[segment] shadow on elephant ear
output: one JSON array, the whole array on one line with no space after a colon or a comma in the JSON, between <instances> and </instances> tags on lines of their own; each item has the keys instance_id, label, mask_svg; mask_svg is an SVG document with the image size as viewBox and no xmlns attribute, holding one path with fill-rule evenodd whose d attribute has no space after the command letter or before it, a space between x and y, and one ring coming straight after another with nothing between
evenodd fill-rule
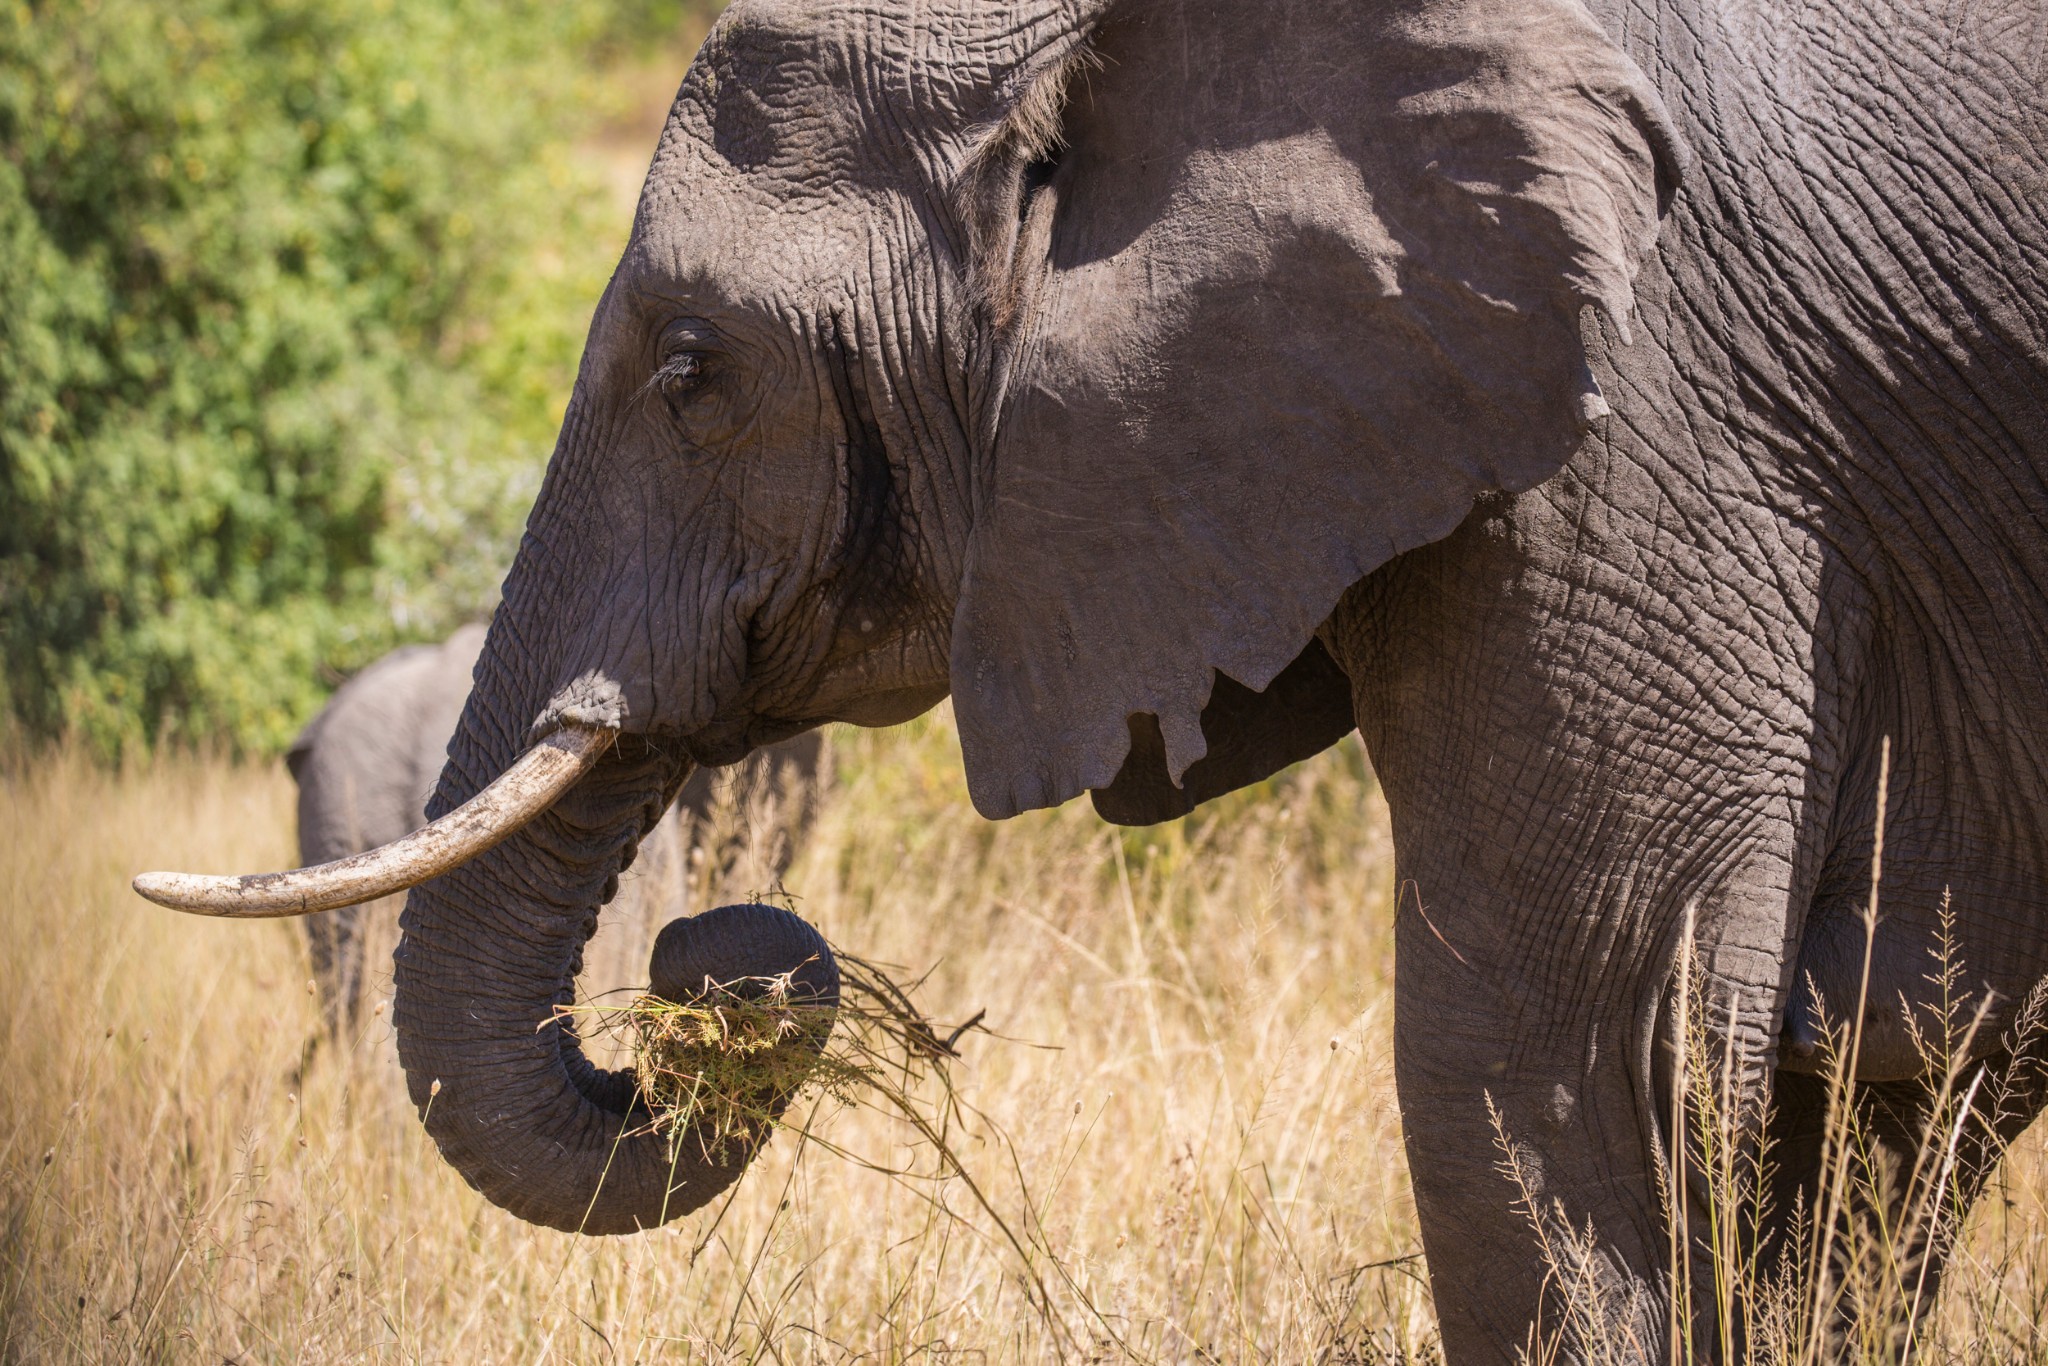
<instances>
[{"instance_id":1,"label":"shadow on elephant ear","mask_svg":"<svg viewBox=\"0 0 2048 1366\"><path fill-rule=\"evenodd\" d=\"M1261 780L1336 743L1355 727L1351 683L1318 640L1314 640L1262 691L1256 691L1219 672L1199 720L1208 752L1188 768L1180 785L1173 783L1157 716L1142 712L1127 718L1132 742L1129 754L1109 787L1091 790L1092 803L1103 818L1120 825L1141 826L1185 816L1201 803Z\"/></svg>"}]
</instances>

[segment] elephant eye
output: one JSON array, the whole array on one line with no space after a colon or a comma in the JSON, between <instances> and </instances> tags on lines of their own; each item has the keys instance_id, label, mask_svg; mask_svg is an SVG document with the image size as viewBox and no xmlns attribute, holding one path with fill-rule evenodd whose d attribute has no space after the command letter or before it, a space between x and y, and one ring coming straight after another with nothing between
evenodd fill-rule
<instances>
[{"instance_id":1,"label":"elephant eye","mask_svg":"<svg viewBox=\"0 0 2048 1366\"><path fill-rule=\"evenodd\" d=\"M665 360L652 378L649 387L662 395L673 417L680 419L682 408L693 391L700 385L703 375L702 357L695 352L677 352Z\"/></svg>"}]
</instances>

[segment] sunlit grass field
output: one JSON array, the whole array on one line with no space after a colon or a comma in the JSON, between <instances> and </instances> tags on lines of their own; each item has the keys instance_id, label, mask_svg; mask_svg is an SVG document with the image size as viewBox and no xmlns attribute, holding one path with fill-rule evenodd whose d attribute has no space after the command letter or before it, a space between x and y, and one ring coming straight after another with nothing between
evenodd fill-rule
<instances>
[{"instance_id":1,"label":"sunlit grass field","mask_svg":"<svg viewBox=\"0 0 2048 1366\"><path fill-rule=\"evenodd\" d=\"M835 732L830 794L785 883L798 908L837 944L928 978L916 996L941 1028L988 1011L952 1073L962 1099L987 1117L955 1140L965 1177L887 1176L872 1167L933 1171L931 1152L874 1111L798 1108L821 1142L781 1133L727 1206L630 1239L582 1239L531 1228L487 1205L441 1163L401 1094L384 1010L349 1056L301 1055L317 1024L301 937L291 922L215 923L158 910L132 897L126 879L142 867L261 868L292 862L292 786L280 767L176 758L118 776L63 758L19 770L0 791L0 1057L0 1314L7 1361L772 1361L1300 1360L1425 1350L1433 1338L1390 1078L1391 864L1383 811L1359 753L1349 747L1185 824L1118 833L1081 804L996 825L973 815L944 716L893 732ZM602 930L587 993L633 984L632 925ZM756 873L742 860L718 900L745 897Z\"/></svg>"},{"instance_id":2,"label":"sunlit grass field","mask_svg":"<svg viewBox=\"0 0 2048 1366\"><path fill-rule=\"evenodd\" d=\"M965 1034L952 1076L970 1119L950 1140L958 1171L876 1109L799 1105L795 1131L778 1135L730 1203L631 1239L582 1239L528 1227L486 1204L441 1163L401 1095L384 1007L349 1050L305 1052L317 1025L300 933L290 922L222 924L174 915L133 898L126 879L139 868L256 869L292 863L292 787L279 766L172 757L116 775L64 756L16 765L0 786L0 1354L5 1362L1248 1362L1356 1363L1433 1360L1435 1340L1390 1071L1393 869L1384 808L1355 740L1271 782L1153 831L1115 831L1083 804L994 825L972 814L944 714L896 731L834 733L828 796L785 884L798 909L840 946L925 978L916 1000L943 1031L984 1009L989 1032ZM2030 1138L1980 1208L1927 1355L1935 1361L2048 1360L2036 1329L2048 1307L2048 1163ZM585 994L636 985L654 920L630 908L599 934ZM746 858L714 888L706 870L636 869L635 903L734 900L763 888Z\"/></svg>"}]
</instances>

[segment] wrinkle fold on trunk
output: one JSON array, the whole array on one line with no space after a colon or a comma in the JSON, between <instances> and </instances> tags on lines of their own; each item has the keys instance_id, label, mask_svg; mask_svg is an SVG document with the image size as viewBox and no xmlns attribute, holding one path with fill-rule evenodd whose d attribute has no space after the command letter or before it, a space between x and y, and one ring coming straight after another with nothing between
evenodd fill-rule
<instances>
[{"instance_id":1,"label":"wrinkle fold on trunk","mask_svg":"<svg viewBox=\"0 0 2048 1366\"><path fill-rule=\"evenodd\" d=\"M701 1207L738 1178L752 1154L735 1143L709 1156L701 1143L652 1130L632 1072L598 1069L585 1056L570 1020L553 1015L556 1006L571 1004L584 947L622 872L687 775L690 765L628 736L619 750L542 817L483 857L413 889L402 914L393 1018L410 1094L444 1157L478 1192L524 1220L566 1231L608 1235L650 1228ZM789 925L772 917L727 925L745 971L775 972L804 961ZM457 755L443 781L481 769ZM466 719L458 748L475 735ZM821 946L815 931L786 916Z\"/></svg>"}]
</instances>

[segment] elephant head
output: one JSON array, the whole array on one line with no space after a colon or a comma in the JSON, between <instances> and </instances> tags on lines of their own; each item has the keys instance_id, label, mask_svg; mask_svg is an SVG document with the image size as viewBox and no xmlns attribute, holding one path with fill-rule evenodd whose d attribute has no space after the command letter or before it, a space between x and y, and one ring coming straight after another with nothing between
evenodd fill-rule
<instances>
[{"instance_id":1,"label":"elephant head","mask_svg":"<svg viewBox=\"0 0 2048 1366\"><path fill-rule=\"evenodd\" d=\"M574 394L431 811L452 833L406 910L395 1017L415 1099L447 1158L494 1201L555 1227L626 1231L701 1205L734 1171L673 1169L659 1136L620 1136L631 1084L591 1068L567 1030L535 1028L566 995L599 906L687 772L829 720L888 725L953 695L973 801L990 818L1062 802L1088 789L1113 820L1156 821L1331 743L1352 726L1349 684L1315 637L1342 592L1396 554L1449 533L1484 491L1524 489L1556 472L1606 410L1588 365L1589 305L1624 338L1634 276L1677 175L1680 149L1642 76L1576 0L1388 0L1279 6L1255 20L1235 0L737 0L697 56L667 120L623 259L597 308ZM510 769L531 791L484 790Z\"/></svg>"}]
</instances>

